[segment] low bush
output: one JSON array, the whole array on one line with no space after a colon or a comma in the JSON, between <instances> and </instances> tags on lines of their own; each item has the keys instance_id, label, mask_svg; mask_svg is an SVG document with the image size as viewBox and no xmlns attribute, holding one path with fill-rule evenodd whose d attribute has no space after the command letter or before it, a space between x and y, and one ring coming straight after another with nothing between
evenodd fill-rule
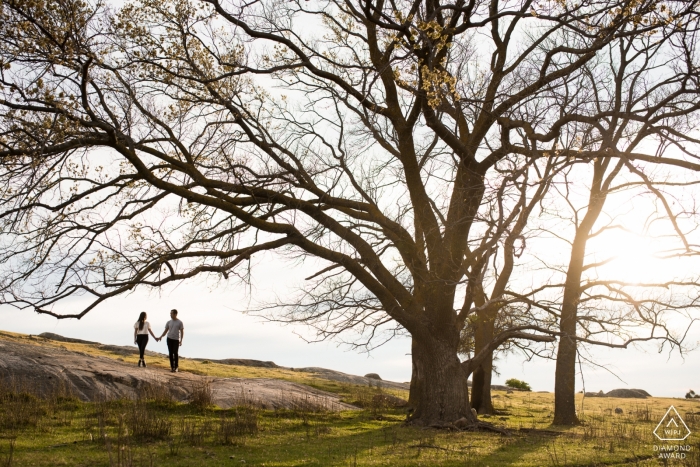
<instances>
[{"instance_id":1,"label":"low bush","mask_svg":"<svg viewBox=\"0 0 700 467\"><path fill-rule=\"evenodd\" d=\"M202 380L197 382L193 383L189 397L189 404L194 408L200 410L205 410L213 406L213 392L211 384L208 380Z\"/></svg>"},{"instance_id":2,"label":"low bush","mask_svg":"<svg viewBox=\"0 0 700 467\"><path fill-rule=\"evenodd\" d=\"M30 391L31 386L14 378L0 380L0 430L14 431L20 428L30 426L37 427L41 419L49 413L49 404L37 395Z\"/></svg>"},{"instance_id":3,"label":"low bush","mask_svg":"<svg viewBox=\"0 0 700 467\"><path fill-rule=\"evenodd\" d=\"M137 389L137 400L151 403L160 407L171 407L175 402L173 396L167 384L159 380L156 380L152 382L145 384Z\"/></svg>"},{"instance_id":4,"label":"low bush","mask_svg":"<svg viewBox=\"0 0 700 467\"><path fill-rule=\"evenodd\" d=\"M219 439L222 444L233 444L235 438L245 435L253 435L258 433L259 429L259 409L251 405L235 407L221 413L219 427Z\"/></svg>"},{"instance_id":5,"label":"low bush","mask_svg":"<svg viewBox=\"0 0 700 467\"><path fill-rule=\"evenodd\" d=\"M200 421L182 418L180 422L179 430L182 441L193 446L200 446L214 433L212 422L209 420Z\"/></svg>"},{"instance_id":6,"label":"low bush","mask_svg":"<svg viewBox=\"0 0 700 467\"><path fill-rule=\"evenodd\" d=\"M166 416L161 415L159 411L142 402L135 402L132 406L127 418L127 425L132 437L139 440L163 440L168 438L172 431L172 421Z\"/></svg>"}]
</instances>

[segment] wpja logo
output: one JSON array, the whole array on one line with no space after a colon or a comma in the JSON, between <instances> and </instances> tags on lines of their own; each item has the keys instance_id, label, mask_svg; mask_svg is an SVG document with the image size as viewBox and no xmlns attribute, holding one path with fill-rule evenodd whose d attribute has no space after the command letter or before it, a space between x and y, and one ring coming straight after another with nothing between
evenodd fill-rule
<instances>
[{"instance_id":1,"label":"wpja logo","mask_svg":"<svg viewBox=\"0 0 700 467\"><path fill-rule=\"evenodd\" d=\"M655 429L654 434L660 441L685 441L691 433L681 416L680 416L673 405L668 410ZM654 445L654 451L659 453L657 457L665 459L685 459L687 454L693 447L689 445L671 444L665 444L663 445Z\"/></svg>"}]
</instances>

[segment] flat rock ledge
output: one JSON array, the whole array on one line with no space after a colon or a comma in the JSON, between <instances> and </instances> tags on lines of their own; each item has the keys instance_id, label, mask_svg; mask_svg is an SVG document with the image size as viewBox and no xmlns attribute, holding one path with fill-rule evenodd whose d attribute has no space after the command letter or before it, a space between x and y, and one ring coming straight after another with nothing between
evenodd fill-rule
<instances>
[{"instance_id":1,"label":"flat rock ledge","mask_svg":"<svg viewBox=\"0 0 700 467\"><path fill-rule=\"evenodd\" d=\"M626 398L636 398L643 399L648 397L652 397L648 392L642 389L635 389L621 388L612 390L604 394L603 391L595 392L586 392L585 395L587 397L603 397Z\"/></svg>"},{"instance_id":2,"label":"flat rock ledge","mask_svg":"<svg viewBox=\"0 0 700 467\"><path fill-rule=\"evenodd\" d=\"M359 385L404 390L410 390L410 383L402 383L383 380L348 374L333 370L316 367L305 367L303 368L292 368L292 370L311 373L320 378L338 382Z\"/></svg>"},{"instance_id":3,"label":"flat rock ledge","mask_svg":"<svg viewBox=\"0 0 700 467\"><path fill-rule=\"evenodd\" d=\"M348 374L333 370L316 367L292 368L280 366L271 361L264 361L249 359L239 359L235 358L219 359L192 358L191 360L202 362L207 362L231 365L270 368L278 368L304 372L313 374L320 379L325 379L338 382L358 385L371 386L404 390L409 390L410 382L402 383ZM106 345L95 342L61 336L57 334L45 332L38 335L40 337L51 340L61 342L88 344L93 345L100 350L108 351L114 353L125 356L138 354L138 349L134 346L128 346ZM145 355L150 356L168 357L167 355L146 350Z\"/></svg>"},{"instance_id":4,"label":"flat rock ledge","mask_svg":"<svg viewBox=\"0 0 700 467\"><path fill-rule=\"evenodd\" d=\"M142 368L112 359L69 350L54 346L37 345L33 343L0 335L0 379L5 384L15 385L18 389L33 392L50 391L57 387L62 386L81 400L92 401L116 398L134 398L139 390L149 385L161 385L169 390L174 399L183 402L188 401L192 392L208 382L212 390L214 404L222 408L248 404L267 409L297 409L338 411L359 409L341 401L337 395L300 384L276 379L213 378L187 373L172 373L163 369L150 367Z\"/></svg>"}]
</instances>

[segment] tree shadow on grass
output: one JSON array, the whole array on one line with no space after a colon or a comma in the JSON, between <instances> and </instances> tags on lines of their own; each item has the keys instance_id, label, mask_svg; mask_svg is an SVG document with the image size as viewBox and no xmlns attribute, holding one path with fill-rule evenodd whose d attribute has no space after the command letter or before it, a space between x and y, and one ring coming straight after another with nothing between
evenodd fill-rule
<instances>
[{"instance_id":1,"label":"tree shadow on grass","mask_svg":"<svg viewBox=\"0 0 700 467\"><path fill-rule=\"evenodd\" d=\"M399 465L403 466L436 465L443 467L467 467L513 465L530 453L547 449L560 434L530 432L526 433L514 432L511 438L488 432L451 432L431 429L427 430L403 425L399 423L371 427L358 420L345 426L334 425L329 433L319 435L313 425L304 429L293 429L299 442L285 449L285 461L295 465L319 466L346 465L358 466L369 465ZM530 465L559 465L550 463L546 454L533 459Z\"/></svg>"},{"instance_id":2,"label":"tree shadow on grass","mask_svg":"<svg viewBox=\"0 0 700 467\"><path fill-rule=\"evenodd\" d=\"M545 430L529 430L525 432L513 431L510 438L504 438L500 447L486 456L479 459L480 465L512 465L524 460L525 457L533 453L541 452L542 454L538 460L532 459L532 465L561 465L560 454L552 450L555 441L562 436L566 436L566 433L558 433Z\"/></svg>"}]
</instances>

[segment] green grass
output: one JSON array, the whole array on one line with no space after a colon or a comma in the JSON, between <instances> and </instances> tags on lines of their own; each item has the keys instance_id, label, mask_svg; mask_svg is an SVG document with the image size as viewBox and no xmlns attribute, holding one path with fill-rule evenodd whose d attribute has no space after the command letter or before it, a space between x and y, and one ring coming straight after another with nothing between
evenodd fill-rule
<instances>
[{"instance_id":1,"label":"green grass","mask_svg":"<svg viewBox=\"0 0 700 467\"><path fill-rule=\"evenodd\" d=\"M31 389L21 385L0 387L0 467L37 466L241 466L490 466L641 466L662 465L700 467L700 400L653 398L643 400L603 398L576 399L583 425L570 428L552 426L553 394L543 393L494 391L494 404L499 414L482 420L509 429L509 437L490 432L461 432L418 428L405 425L405 415L401 410L382 407L371 402L378 389L322 381L300 372L188 362L204 374L244 377L269 377L273 374L295 382L309 382L342 395L346 401L363 403L365 410L339 413L280 410L274 411L243 407L224 410L212 407L201 409L169 400L165 391L152 388L139 401L119 400L87 403L78 401L62 390L40 397L31 394ZM694 446L687 458L663 463L655 457L653 430L670 405L674 405L693 433L683 444ZM623 414L614 414L616 407L623 408ZM38 345L64 345L36 341ZM94 355L95 349L81 349ZM406 398L405 392L391 392ZM65 344L69 349L81 344Z\"/></svg>"},{"instance_id":2,"label":"green grass","mask_svg":"<svg viewBox=\"0 0 700 467\"><path fill-rule=\"evenodd\" d=\"M39 398L5 389L0 398L0 467L7 461L11 442L15 442L11 466L232 466L465 466L662 465L654 457L652 431L669 405L674 404L682 415L700 411L699 402L656 398L640 401L616 399L586 399L583 425L566 429L551 426L552 394L495 392L496 407L502 414L483 419L510 430L510 437L488 432L456 432L421 429L404 425L401 411L374 407L360 412L318 413L299 411L264 411L248 407L225 410L215 409L197 410L187 405L161 400L141 401L121 400L91 403L80 402L62 394ZM668 465L700 466L698 437L693 433L688 443L695 447L686 460ZM689 415L685 419L692 431L700 430L700 416ZM624 415L608 414L616 406L624 409ZM24 423L17 423L17 414L25 414Z\"/></svg>"}]
</instances>

